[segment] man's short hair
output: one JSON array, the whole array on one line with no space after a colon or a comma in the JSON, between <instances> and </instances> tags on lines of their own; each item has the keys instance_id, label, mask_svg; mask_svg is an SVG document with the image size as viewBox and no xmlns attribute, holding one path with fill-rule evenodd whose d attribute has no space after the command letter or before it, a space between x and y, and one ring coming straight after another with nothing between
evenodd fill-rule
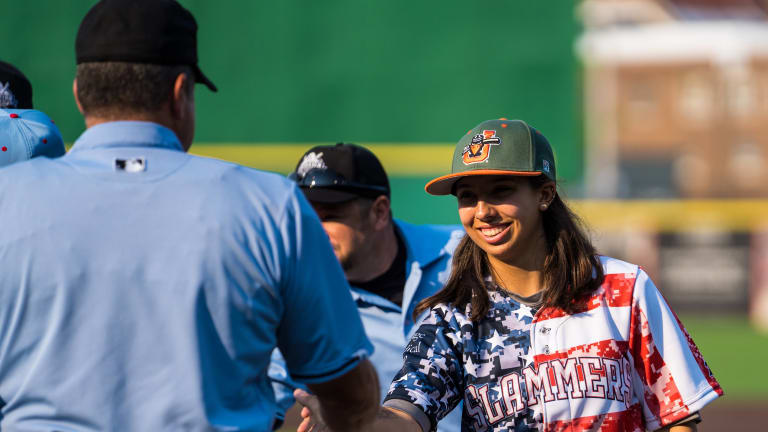
<instances>
[{"instance_id":1,"label":"man's short hair","mask_svg":"<svg viewBox=\"0 0 768 432\"><path fill-rule=\"evenodd\" d=\"M109 61L111 62L88 62L79 64L76 71L77 87L77 96L85 115L107 117L115 113L154 113L171 100L176 77L183 72L192 81L194 76L192 67L184 65L176 65L172 66L140 63ZM187 89L190 94L194 91L190 84Z\"/></svg>"}]
</instances>

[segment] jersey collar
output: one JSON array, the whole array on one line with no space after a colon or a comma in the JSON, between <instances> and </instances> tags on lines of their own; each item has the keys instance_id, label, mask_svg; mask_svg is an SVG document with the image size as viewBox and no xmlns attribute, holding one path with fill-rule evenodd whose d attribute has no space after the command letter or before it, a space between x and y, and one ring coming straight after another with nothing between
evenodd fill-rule
<instances>
[{"instance_id":1,"label":"jersey collar","mask_svg":"<svg viewBox=\"0 0 768 432\"><path fill-rule=\"evenodd\" d=\"M73 152L101 148L132 147L143 147L162 148L172 150L183 151L182 145L173 131L157 123L141 121L116 121L98 124L87 129L75 142L71 150Z\"/></svg>"}]
</instances>

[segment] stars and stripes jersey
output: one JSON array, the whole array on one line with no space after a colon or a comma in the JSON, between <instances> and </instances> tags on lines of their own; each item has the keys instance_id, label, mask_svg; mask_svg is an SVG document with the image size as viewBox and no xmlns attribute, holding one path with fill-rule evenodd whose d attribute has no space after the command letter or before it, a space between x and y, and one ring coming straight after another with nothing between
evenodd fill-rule
<instances>
[{"instance_id":1,"label":"stars and stripes jersey","mask_svg":"<svg viewBox=\"0 0 768 432\"><path fill-rule=\"evenodd\" d=\"M607 257L600 257L606 278L579 313L569 314L557 308L532 309L501 290L489 288L491 308L484 318L476 322L470 321L471 305L459 309L445 304L436 305L406 347L403 366L392 382L384 405L426 416L432 426L463 400L462 430L479 432L584 430L614 432L654 430L688 417L724 393L690 337L646 273L637 266Z\"/></svg>"}]
</instances>

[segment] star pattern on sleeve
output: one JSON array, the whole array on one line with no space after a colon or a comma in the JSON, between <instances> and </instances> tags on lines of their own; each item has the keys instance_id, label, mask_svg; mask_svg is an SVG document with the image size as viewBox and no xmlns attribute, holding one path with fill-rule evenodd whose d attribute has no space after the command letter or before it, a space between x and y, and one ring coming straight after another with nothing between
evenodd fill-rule
<instances>
[{"instance_id":1,"label":"star pattern on sleeve","mask_svg":"<svg viewBox=\"0 0 768 432\"><path fill-rule=\"evenodd\" d=\"M448 338L454 346L458 346L460 344L461 340L460 336L458 335L454 332L446 332L445 334L446 338Z\"/></svg>"},{"instance_id":2,"label":"star pattern on sleeve","mask_svg":"<svg viewBox=\"0 0 768 432\"><path fill-rule=\"evenodd\" d=\"M504 348L505 344L505 339L500 335L496 329L493 329L491 333L491 337L485 340L491 345L490 349L491 353L495 348Z\"/></svg>"},{"instance_id":3,"label":"star pattern on sleeve","mask_svg":"<svg viewBox=\"0 0 768 432\"><path fill-rule=\"evenodd\" d=\"M535 431L543 417L539 408L537 421L533 419L531 412L526 409L506 416L503 421L489 422L482 400L486 397L493 407L503 402L498 380L511 373L520 374L523 367L535 365L535 352L531 346L530 334L535 310L500 291L493 290L488 292L492 307L486 316L477 321L470 320L471 304L461 309L445 305L437 305L416 334L422 343L418 344L411 342L403 367L390 389L387 399L403 399L421 407L430 418L437 422L460 400L465 400L465 416L467 408L465 397L473 392L467 389L472 386L475 396L470 396L472 416L483 415L481 422L487 432L498 432L511 430L524 431ZM486 387L481 394L479 389Z\"/></svg>"},{"instance_id":4,"label":"star pattern on sleeve","mask_svg":"<svg viewBox=\"0 0 768 432\"><path fill-rule=\"evenodd\" d=\"M473 377L477 377L477 369L478 367L474 362L471 355L467 355L464 363L464 367L467 374L473 376Z\"/></svg>"},{"instance_id":5,"label":"star pattern on sleeve","mask_svg":"<svg viewBox=\"0 0 768 432\"><path fill-rule=\"evenodd\" d=\"M521 303L518 309L513 312L517 315L518 319L523 319L521 318L525 317L533 318L532 308L526 305Z\"/></svg>"},{"instance_id":6,"label":"star pattern on sleeve","mask_svg":"<svg viewBox=\"0 0 768 432\"><path fill-rule=\"evenodd\" d=\"M526 354L519 357L522 359L524 367L533 366L535 367L535 355L534 351L531 346L526 350Z\"/></svg>"}]
</instances>

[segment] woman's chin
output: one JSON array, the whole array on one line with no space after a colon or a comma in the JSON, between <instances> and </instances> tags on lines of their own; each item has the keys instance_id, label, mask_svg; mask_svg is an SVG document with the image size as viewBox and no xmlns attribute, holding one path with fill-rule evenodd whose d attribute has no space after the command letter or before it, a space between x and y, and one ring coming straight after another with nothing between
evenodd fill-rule
<instances>
[{"instance_id":1,"label":"woman's chin","mask_svg":"<svg viewBox=\"0 0 768 432\"><path fill-rule=\"evenodd\" d=\"M488 256L503 261L507 261L510 257L516 255L513 253L514 247L510 238L506 241L496 244L484 243L480 246Z\"/></svg>"}]
</instances>

